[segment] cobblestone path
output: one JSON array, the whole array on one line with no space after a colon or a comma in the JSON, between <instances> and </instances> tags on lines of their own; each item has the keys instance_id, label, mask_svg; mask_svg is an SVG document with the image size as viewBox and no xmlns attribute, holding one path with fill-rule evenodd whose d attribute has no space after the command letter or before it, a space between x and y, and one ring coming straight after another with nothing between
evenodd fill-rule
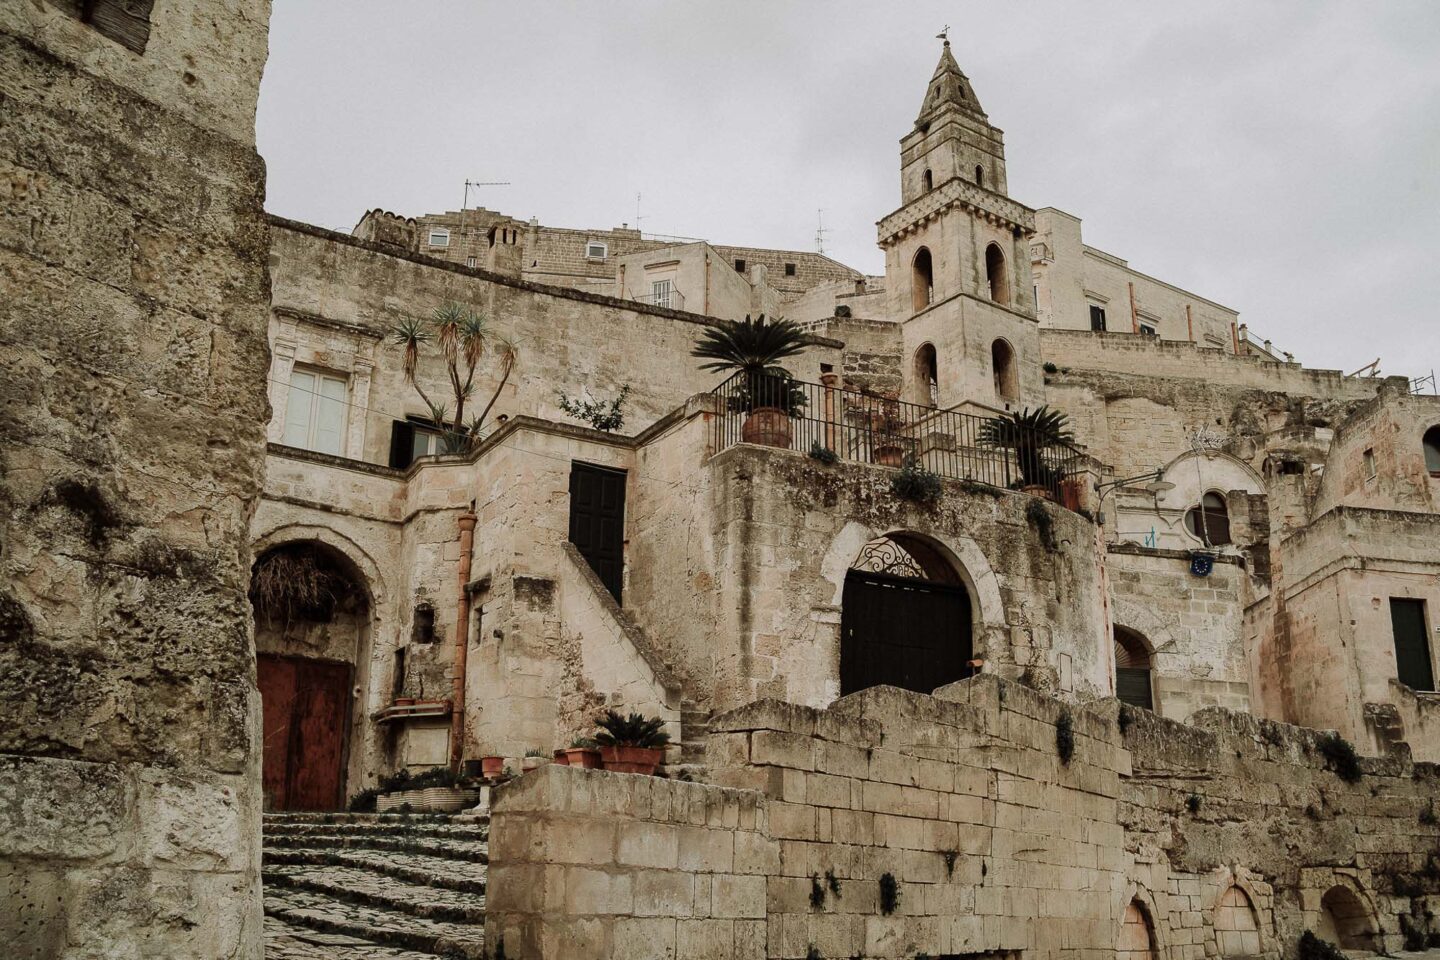
<instances>
[{"instance_id":1,"label":"cobblestone path","mask_svg":"<svg viewBox=\"0 0 1440 960\"><path fill-rule=\"evenodd\" d=\"M381 814L270 814L265 816L263 868L266 960L430 960L437 956L479 959L482 955L489 822L483 817Z\"/></svg>"}]
</instances>

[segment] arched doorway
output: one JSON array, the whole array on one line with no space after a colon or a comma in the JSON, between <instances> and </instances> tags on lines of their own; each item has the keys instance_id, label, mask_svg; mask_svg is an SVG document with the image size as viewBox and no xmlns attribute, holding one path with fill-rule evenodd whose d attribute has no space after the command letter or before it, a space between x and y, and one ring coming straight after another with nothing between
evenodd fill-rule
<instances>
[{"instance_id":1,"label":"arched doorway","mask_svg":"<svg viewBox=\"0 0 1440 960\"><path fill-rule=\"evenodd\" d=\"M919 403L933 408L938 406L938 361L935 347L929 343L924 343L916 352L914 362L915 394Z\"/></svg>"},{"instance_id":2,"label":"arched doorway","mask_svg":"<svg viewBox=\"0 0 1440 960\"><path fill-rule=\"evenodd\" d=\"M1117 698L1124 703L1153 710L1152 677L1152 663L1149 644L1139 633L1117 624L1114 628L1114 652L1116 668L1115 687Z\"/></svg>"},{"instance_id":3,"label":"arched doorway","mask_svg":"<svg viewBox=\"0 0 1440 960\"><path fill-rule=\"evenodd\" d=\"M934 292L933 266L930 251L925 247L921 247L914 256L912 267L912 310L917 313L923 310L933 302Z\"/></svg>"},{"instance_id":4,"label":"arched doorway","mask_svg":"<svg viewBox=\"0 0 1440 960\"><path fill-rule=\"evenodd\" d=\"M1126 907L1117 944L1116 955L1117 960L1156 960L1157 954L1153 929L1147 910L1139 900L1132 900Z\"/></svg>"},{"instance_id":5,"label":"arched doorway","mask_svg":"<svg viewBox=\"0 0 1440 960\"><path fill-rule=\"evenodd\" d=\"M843 593L840 663L841 695L884 684L925 693L971 675L973 621L971 599L956 570L936 546L917 534L895 533L867 542L846 574Z\"/></svg>"},{"instance_id":6,"label":"arched doorway","mask_svg":"<svg viewBox=\"0 0 1440 960\"><path fill-rule=\"evenodd\" d=\"M1315 931L1317 936L1347 950L1376 950L1379 946L1375 924L1370 912L1357 894L1346 886L1336 885L1326 892L1322 898L1320 914Z\"/></svg>"},{"instance_id":7,"label":"arched doorway","mask_svg":"<svg viewBox=\"0 0 1440 960\"><path fill-rule=\"evenodd\" d=\"M320 542L304 541L276 545L259 556L251 569L250 599L254 610L258 681L263 711L262 784L267 810L336 810L343 806L354 666L368 635L371 601L362 577L346 557Z\"/></svg>"},{"instance_id":8,"label":"arched doorway","mask_svg":"<svg viewBox=\"0 0 1440 960\"><path fill-rule=\"evenodd\" d=\"M1010 344L1002 338L992 342L992 378L996 397L1006 401L1014 401L1019 397L1018 379L1014 351Z\"/></svg>"},{"instance_id":9,"label":"arched doorway","mask_svg":"<svg viewBox=\"0 0 1440 960\"><path fill-rule=\"evenodd\" d=\"M1010 300L1010 286L1007 273L1005 255L996 243L990 243L985 250L985 265L990 300L1000 304L1008 304Z\"/></svg>"}]
</instances>

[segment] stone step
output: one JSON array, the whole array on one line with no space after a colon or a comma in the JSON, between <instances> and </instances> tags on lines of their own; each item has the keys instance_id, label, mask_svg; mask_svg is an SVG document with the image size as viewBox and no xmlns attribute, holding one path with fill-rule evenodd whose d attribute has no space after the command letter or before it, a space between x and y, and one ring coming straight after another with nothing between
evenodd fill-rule
<instances>
[{"instance_id":1,"label":"stone step","mask_svg":"<svg viewBox=\"0 0 1440 960\"><path fill-rule=\"evenodd\" d=\"M435 960L436 954L380 945L368 940L342 934L324 932L284 921L267 915L264 919L264 960L336 960L340 958L371 960Z\"/></svg>"},{"instance_id":2,"label":"stone step","mask_svg":"<svg viewBox=\"0 0 1440 960\"><path fill-rule=\"evenodd\" d=\"M396 824L417 823L460 826L471 825L489 825L489 815L463 812L451 814L435 813L366 813L331 812L279 812L263 814L263 821L267 828L273 824Z\"/></svg>"},{"instance_id":3,"label":"stone step","mask_svg":"<svg viewBox=\"0 0 1440 960\"><path fill-rule=\"evenodd\" d=\"M472 894L485 894L487 866L471 861L450 859L419 854L401 853L360 848L336 849L325 847L295 847L279 848L267 845L263 851L263 863L267 869L273 865L293 865L343 867L365 870L417 885L425 885Z\"/></svg>"},{"instance_id":4,"label":"stone step","mask_svg":"<svg viewBox=\"0 0 1440 960\"><path fill-rule=\"evenodd\" d=\"M348 823L266 822L263 834L268 837L287 836L321 836L330 835L396 837L413 837L465 841L483 841L488 839L489 823L454 824L425 822L413 823L374 823L364 822Z\"/></svg>"},{"instance_id":5,"label":"stone step","mask_svg":"<svg viewBox=\"0 0 1440 960\"><path fill-rule=\"evenodd\" d=\"M484 960L483 926L459 924L412 916L395 910L342 901L304 889L279 886L266 886L264 893L265 914L284 922L326 932L356 937L379 944L469 960Z\"/></svg>"},{"instance_id":6,"label":"stone step","mask_svg":"<svg viewBox=\"0 0 1440 960\"><path fill-rule=\"evenodd\" d=\"M338 849L367 849L416 854L453 860L488 863L488 841L479 839L465 841L411 836L377 836L363 833L351 834L332 832L308 834L299 836L275 835L266 831L264 843L271 848Z\"/></svg>"},{"instance_id":7,"label":"stone step","mask_svg":"<svg viewBox=\"0 0 1440 960\"><path fill-rule=\"evenodd\" d=\"M485 918L485 896L479 894L408 882L385 874L354 866L266 864L262 877L265 887L282 886L306 890L339 900L398 911L412 916L460 924L483 925Z\"/></svg>"}]
</instances>

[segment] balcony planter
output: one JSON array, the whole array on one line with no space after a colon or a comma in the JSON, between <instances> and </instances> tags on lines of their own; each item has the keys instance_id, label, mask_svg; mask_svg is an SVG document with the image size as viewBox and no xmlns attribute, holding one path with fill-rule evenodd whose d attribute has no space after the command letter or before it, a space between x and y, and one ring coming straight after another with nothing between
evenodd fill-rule
<instances>
[{"instance_id":1,"label":"balcony planter","mask_svg":"<svg viewBox=\"0 0 1440 960\"><path fill-rule=\"evenodd\" d=\"M604 770L614 772L653 775L663 755L663 749L658 748L615 745L611 746L602 745L599 751Z\"/></svg>"},{"instance_id":2,"label":"balcony planter","mask_svg":"<svg viewBox=\"0 0 1440 960\"><path fill-rule=\"evenodd\" d=\"M872 452L875 463L883 466L898 467L903 466L905 451L901 445L889 442L883 442L874 447Z\"/></svg>"},{"instance_id":3,"label":"balcony planter","mask_svg":"<svg viewBox=\"0 0 1440 960\"><path fill-rule=\"evenodd\" d=\"M602 761L600 751L594 748L584 747L572 747L564 750L569 766L585 769L600 769Z\"/></svg>"},{"instance_id":4,"label":"balcony planter","mask_svg":"<svg viewBox=\"0 0 1440 960\"><path fill-rule=\"evenodd\" d=\"M416 808L439 813L455 812L476 802L477 792L454 787L435 787L413 792L420 794L419 803L414 804Z\"/></svg>"},{"instance_id":5,"label":"balcony planter","mask_svg":"<svg viewBox=\"0 0 1440 960\"><path fill-rule=\"evenodd\" d=\"M486 756L481 758L481 763L482 775L487 779L495 779L502 775L505 767L505 758L500 756Z\"/></svg>"},{"instance_id":6,"label":"balcony planter","mask_svg":"<svg viewBox=\"0 0 1440 960\"><path fill-rule=\"evenodd\" d=\"M550 759L542 756L527 756L522 759L521 769L523 773L528 772L540 766L551 762Z\"/></svg>"},{"instance_id":7,"label":"balcony planter","mask_svg":"<svg viewBox=\"0 0 1440 960\"><path fill-rule=\"evenodd\" d=\"M395 706L412 706L417 702L415 698L401 697L396 697L393 702Z\"/></svg>"},{"instance_id":8,"label":"balcony planter","mask_svg":"<svg viewBox=\"0 0 1440 960\"><path fill-rule=\"evenodd\" d=\"M552 762L558 765L569 765L569 761L565 750L561 749L555 749L553 752L553 760Z\"/></svg>"},{"instance_id":9,"label":"balcony planter","mask_svg":"<svg viewBox=\"0 0 1440 960\"><path fill-rule=\"evenodd\" d=\"M742 425L741 436L743 442L789 449L793 436L789 413L778 407L759 407L750 411Z\"/></svg>"}]
</instances>

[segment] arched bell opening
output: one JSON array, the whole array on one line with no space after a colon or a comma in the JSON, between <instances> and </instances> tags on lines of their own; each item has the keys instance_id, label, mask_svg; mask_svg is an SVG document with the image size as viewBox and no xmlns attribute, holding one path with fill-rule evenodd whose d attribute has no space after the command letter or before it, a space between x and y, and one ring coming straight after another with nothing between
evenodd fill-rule
<instances>
[{"instance_id":1,"label":"arched bell opening","mask_svg":"<svg viewBox=\"0 0 1440 960\"><path fill-rule=\"evenodd\" d=\"M876 685L890 685L925 693L973 674L973 604L962 577L944 551L921 534L897 532L867 542L847 571L843 590L840 665L840 684L842 696Z\"/></svg>"}]
</instances>

